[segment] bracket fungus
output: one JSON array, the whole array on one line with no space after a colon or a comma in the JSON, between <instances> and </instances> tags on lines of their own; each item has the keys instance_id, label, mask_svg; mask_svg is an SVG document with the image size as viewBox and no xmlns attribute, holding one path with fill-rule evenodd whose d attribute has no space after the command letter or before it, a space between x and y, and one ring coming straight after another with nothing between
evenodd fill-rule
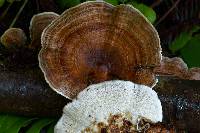
<instances>
[{"instance_id":1,"label":"bracket fungus","mask_svg":"<svg viewBox=\"0 0 200 133\"><path fill-rule=\"evenodd\" d=\"M9 29L5 31L3 35L1 37L1 42L4 46L8 48L12 48L17 47L24 46L27 40L27 39L26 35L22 29L18 28L9 28Z\"/></svg>"},{"instance_id":2,"label":"bracket fungus","mask_svg":"<svg viewBox=\"0 0 200 133\"><path fill-rule=\"evenodd\" d=\"M43 30L55 19L59 16L59 15L53 12L42 12L44 13L39 13L33 16L30 22L29 31L30 29L30 37L32 41L31 40L31 44L30 47L33 48L41 48L41 35Z\"/></svg>"},{"instance_id":3,"label":"bracket fungus","mask_svg":"<svg viewBox=\"0 0 200 133\"><path fill-rule=\"evenodd\" d=\"M112 81L107 81L97 84L91 85L78 94L77 98L73 100L73 102L68 104L64 107L62 116L55 127L55 133L99 133L104 130L110 133L118 133L121 131L126 131L132 133L134 133L143 129L137 125L141 118L144 118L150 122L155 123L162 121L162 108L161 103L155 91L148 87L143 85L135 84L129 81L114 80Z\"/></svg>"},{"instance_id":4,"label":"bracket fungus","mask_svg":"<svg viewBox=\"0 0 200 133\"><path fill-rule=\"evenodd\" d=\"M154 71L157 75L165 75L177 77L181 79L194 80L200 80L200 68L188 68L187 64L180 58L178 57L168 58L170 57L162 57L161 65L160 66L155 68Z\"/></svg>"},{"instance_id":5,"label":"bracket fungus","mask_svg":"<svg viewBox=\"0 0 200 133\"><path fill-rule=\"evenodd\" d=\"M46 80L55 91L70 99L74 97L83 89L92 84L115 79L127 80L142 84L149 86L153 86L156 81L153 71L154 67L159 66L161 58L161 50L159 37L157 32L148 20L136 9L129 5L123 5L114 6L105 2L86 2L67 10L55 20L43 31L41 39L42 48L39 54L39 59L40 67L44 73Z\"/></svg>"}]
</instances>

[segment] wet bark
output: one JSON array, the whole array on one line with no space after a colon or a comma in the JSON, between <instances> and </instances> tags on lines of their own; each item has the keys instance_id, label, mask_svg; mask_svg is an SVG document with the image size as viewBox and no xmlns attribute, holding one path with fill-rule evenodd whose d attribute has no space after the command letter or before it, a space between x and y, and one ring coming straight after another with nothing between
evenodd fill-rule
<instances>
[{"instance_id":1,"label":"wet bark","mask_svg":"<svg viewBox=\"0 0 200 133\"><path fill-rule=\"evenodd\" d=\"M3 67L0 71L0 112L11 113L28 116L54 116L52 117L58 116L62 113L62 109L63 107L69 100L59 95L52 90L49 86L44 79L42 72L38 69L34 69L30 70L29 69L23 70L19 70L19 69L15 71L3 70Z\"/></svg>"},{"instance_id":2,"label":"wet bark","mask_svg":"<svg viewBox=\"0 0 200 133\"><path fill-rule=\"evenodd\" d=\"M156 92L157 92L162 104L163 110L164 119L163 120L164 122L174 124L178 131L178 133L184 130L188 130L188 132L195 133L200 131L200 125L199 127L200 119L200 81L188 80L184 80L178 79L171 77L159 77L159 81L157 85L155 87Z\"/></svg>"},{"instance_id":3,"label":"wet bark","mask_svg":"<svg viewBox=\"0 0 200 133\"><path fill-rule=\"evenodd\" d=\"M41 71L37 68L33 69L28 69L20 70L22 69L12 70L7 70L3 68L0 68L0 112L17 114L21 115L30 116L47 116L56 117L60 116L62 112L62 108L70 101L62 96L51 90L49 86L46 82ZM193 81L177 79L172 77L159 77L159 82L154 88L158 94L159 97L162 103L164 117L163 121L175 125L177 129L181 131L186 129L191 132L196 132L200 131L200 127L198 125L200 122L200 92L197 90L200 90L200 81Z\"/></svg>"}]
</instances>

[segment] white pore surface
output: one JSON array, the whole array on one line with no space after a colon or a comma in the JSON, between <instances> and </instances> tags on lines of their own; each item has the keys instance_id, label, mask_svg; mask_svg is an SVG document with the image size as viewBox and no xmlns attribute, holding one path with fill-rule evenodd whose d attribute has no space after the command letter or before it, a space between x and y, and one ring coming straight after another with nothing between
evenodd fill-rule
<instances>
[{"instance_id":1,"label":"white pore surface","mask_svg":"<svg viewBox=\"0 0 200 133\"><path fill-rule=\"evenodd\" d=\"M131 82L127 81L113 80L115 81L107 81L99 84L91 85L82 91L73 102L66 105L63 110L63 114L55 128L55 133L79 133L87 127L91 126L94 121L99 122L105 122L106 124L108 118L110 114L129 113L132 115L132 124L136 124L138 117L144 117L154 122L162 121L162 108L161 103L155 91L148 87L147 86L135 84Z\"/></svg>"}]
</instances>

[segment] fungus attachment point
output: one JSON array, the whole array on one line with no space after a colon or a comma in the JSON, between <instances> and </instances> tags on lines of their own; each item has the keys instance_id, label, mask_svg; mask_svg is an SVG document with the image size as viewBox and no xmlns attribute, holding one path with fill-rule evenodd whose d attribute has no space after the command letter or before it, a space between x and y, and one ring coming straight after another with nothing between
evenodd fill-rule
<instances>
[{"instance_id":1,"label":"fungus attachment point","mask_svg":"<svg viewBox=\"0 0 200 133\"><path fill-rule=\"evenodd\" d=\"M128 81L114 80L112 81L108 81L97 84L91 85L78 94L77 99L74 99L73 102L66 105L63 110L63 114L57 124L55 128L55 133L99 133L103 130L109 133L118 133L124 131L132 133L139 131L148 130L149 126L145 124L138 123L138 118L144 118L152 123L156 123L162 120L162 108L161 103L155 91L148 87L143 85L135 84Z\"/></svg>"},{"instance_id":2,"label":"fungus attachment point","mask_svg":"<svg viewBox=\"0 0 200 133\"><path fill-rule=\"evenodd\" d=\"M12 48L24 46L27 40L27 38L23 30L19 28L9 28L9 29L4 32L4 33L1 37L1 42L4 46L8 48Z\"/></svg>"},{"instance_id":3,"label":"fungus attachment point","mask_svg":"<svg viewBox=\"0 0 200 133\"><path fill-rule=\"evenodd\" d=\"M150 86L155 85L155 77L153 71L154 67L159 66L161 58L161 52L160 43L157 31L154 28L144 16L136 9L129 5L122 5L114 6L104 2L86 2L67 10L54 21L43 31L41 39L42 48L39 54L39 63L47 81L54 90L68 98L74 98L78 93L89 85L94 83L98 83L103 81L116 79L129 80L138 83Z\"/></svg>"},{"instance_id":4,"label":"fungus attachment point","mask_svg":"<svg viewBox=\"0 0 200 133\"><path fill-rule=\"evenodd\" d=\"M30 46L31 48L35 48L36 49L41 48L41 35L43 30L55 19L59 16L59 15L53 12L42 12L44 13L40 13L33 16L31 20L29 28L30 32L31 43Z\"/></svg>"}]
</instances>

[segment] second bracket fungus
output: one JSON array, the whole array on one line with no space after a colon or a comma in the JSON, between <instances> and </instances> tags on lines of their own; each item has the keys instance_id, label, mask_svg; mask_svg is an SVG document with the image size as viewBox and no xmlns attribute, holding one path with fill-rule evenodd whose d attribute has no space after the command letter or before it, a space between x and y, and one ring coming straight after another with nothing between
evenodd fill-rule
<instances>
[{"instance_id":1,"label":"second bracket fungus","mask_svg":"<svg viewBox=\"0 0 200 133\"><path fill-rule=\"evenodd\" d=\"M3 35L1 37L1 43L7 48L12 48L24 46L26 43L27 39L26 35L22 29L18 28L9 28L9 29L5 31Z\"/></svg>"},{"instance_id":2,"label":"second bracket fungus","mask_svg":"<svg viewBox=\"0 0 200 133\"><path fill-rule=\"evenodd\" d=\"M178 57L171 58L165 57L163 56L162 58L161 65L158 67L154 69L154 72L158 75L165 75L177 77L181 79L194 80L200 80L200 68L188 68L187 64L180 58Z\"/></svg>"},{"instance_id":3,"label":"second bracket fungus","mask_svg":"<svg viewBox=\"0 0 200 133\"><path fill-rule=\"evenodd\" d=\"M123 5L114 6L105 2L86 2L67 10L54 21L43 31L41 39L42 47L39 56L40 67L44 73L46 80L55 91L70 99L74 97L83 89L92 84L115 79L127 80L152 87L155 83L155 77L153 71L155 67L160 65L161 55L160 41L157 32L148 20L136 9L129 5Z\"/></svg>"},{"instance_id":4,"label":"second bracket fungus","mask_svg":"<svg viewBox=\"0 0 200 133\"><path fill-rule=\"evenodd\" d=\"M59 15L53 12L42 12L44 13L39 13L33 16L31 20L29 28L30 32L30 37L32 41L30 47L35 48L41 48L41 35L43 30L55 19L59 16Z\"/></svg>"}]
</instances>

